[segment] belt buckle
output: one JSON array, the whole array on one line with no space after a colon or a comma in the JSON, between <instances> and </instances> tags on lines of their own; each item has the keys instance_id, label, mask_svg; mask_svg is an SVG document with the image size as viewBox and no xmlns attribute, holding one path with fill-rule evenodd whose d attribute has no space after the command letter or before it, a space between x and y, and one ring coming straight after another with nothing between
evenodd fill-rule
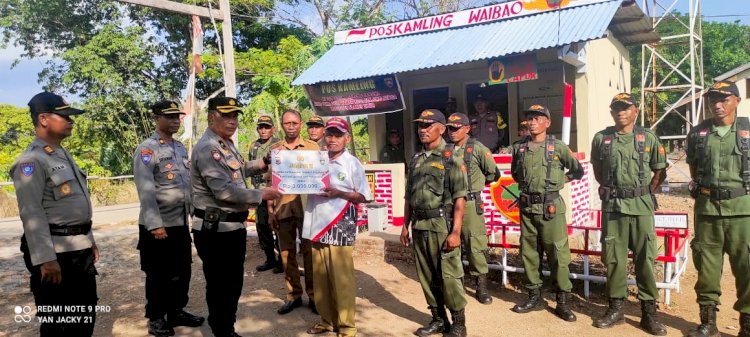
<instances>
[{"instance_id":1,"label":"belt buckle","mask_svg":"<svg viewBox=\"0 0 750 337\"><path fill-rule=\"evenodd\" d=\"M721 200L726 200L731 199L731 191L727 189L721 189L720 188L719 193L721 197Z\"/></svg>"},{"instance_id":2,"label":"belt buckle","mask_svg":"<svg viewBox=\"0 0 750 337\"><path fill-rule=\"evenodd\" d=\"M704 187L700 187L699 189L699 193L702 195L711 197L711 192L709 188Z\"/></svg>"}]
</instances>

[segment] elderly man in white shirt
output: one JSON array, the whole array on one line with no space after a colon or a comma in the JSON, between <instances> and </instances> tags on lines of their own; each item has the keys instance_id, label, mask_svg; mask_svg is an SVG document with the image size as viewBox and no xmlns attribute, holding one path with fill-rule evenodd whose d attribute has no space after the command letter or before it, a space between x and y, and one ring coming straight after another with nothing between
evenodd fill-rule
<instances>
[{"instance_id":1,"label":"elderly man in white shirt","mask_svg":"<svg viewBox=\"0 0 750 337\"><path fill-rule=\"evenodd\" d=\"M371 199L370 189L365 176L363 167L357 158L346 151L346 146L351 140L351 128L345 120L339 117L333 117L326 121L324 138L329 152L329 169L330 185L323 195L310 195L307 201L303 226L303 237L313 242L313 272L315 303L321 318L320 322L307 330L307 334L319 334L335 331L340 336L355 336L355 284L352 252L357 230L357 204L366 202Z\"/></svg>"}]
</instances>

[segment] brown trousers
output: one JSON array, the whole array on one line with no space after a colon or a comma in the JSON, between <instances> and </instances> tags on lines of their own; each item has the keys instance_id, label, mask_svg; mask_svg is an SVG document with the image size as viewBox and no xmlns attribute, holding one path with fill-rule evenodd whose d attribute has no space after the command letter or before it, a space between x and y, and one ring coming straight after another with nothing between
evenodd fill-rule
<instances>
[{"instance_id":1,"label":"brown trousers","mask_svg":"<svg viewBox=\"0 0 750 337\"><path fill-rule=\"evenodd\" d=\"M331 331L337 331L339 336L356 336L355 319L355 305L356 289L353 262L353 246L335 246L316 242L312 244L314 269L315 291L317 295L315 301L321 320L318 326Z\"/></svg>"},{"instance_id":2,"label":"brown trousers","mask_svg":"<svg viewBox=\"0 0 750 337\"><path fill-rule=\"evenodd\" d=\"M296 240L302 227L302 219L294 217L279 220L279 225L278 236L281 253L282 264L285 275L286 286L288 290L287 296L287 300L294 300L301 297L303 292L302 286L300 280L300 274L298 262L296 257L297 253ZM301 239L300 249L302 253L305 275L305 290L310 300L314 300L313 276L312 257L312 247L311 240Z\"/></svg>"}]
</instances>

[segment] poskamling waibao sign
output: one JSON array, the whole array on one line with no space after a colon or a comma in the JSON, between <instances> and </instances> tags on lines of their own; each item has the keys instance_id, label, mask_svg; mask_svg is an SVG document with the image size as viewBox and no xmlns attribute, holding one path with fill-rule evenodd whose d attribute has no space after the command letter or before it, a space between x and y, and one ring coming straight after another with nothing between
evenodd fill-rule
<instances>
[{"instance_id":1,"label":"poskamling waibao sign","mask_svg":"<svg viewBox=\"0 0 750 337\"><path fill-rule=\"evenodd\" d=\"M612 0L516 0L472 9L403 21L384 24L375 26L335 32L334 44L350 43L432 31L484 23L539 13L546 11L607 1Z\"/></svg>"},{"instance_id":2,"label":"poskamling waibao sign","mask_svg":"<svg viewBox=\"0 0 750 337\"><path fill-rule=\"evenodd\" d=\"M395 75L384 75L352 80L333 82L320 83L304 86L309 100L315 111L319 115L327 117L334 116L345 116L378 114L399 111L404 109L403 99L399 84Z\"/></svg>"}]
</instances>

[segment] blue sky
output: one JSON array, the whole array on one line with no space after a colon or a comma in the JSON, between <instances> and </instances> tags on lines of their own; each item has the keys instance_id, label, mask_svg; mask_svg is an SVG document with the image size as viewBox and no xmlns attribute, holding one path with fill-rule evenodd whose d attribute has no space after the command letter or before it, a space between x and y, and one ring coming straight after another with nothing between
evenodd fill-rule
<instances>
[{"instance_id":1,"label":"blue sky","mask_svg":"<svg viewBox=\"0 0 750 337\"><path fill-rule=\"evenodd\" d=\"M46 59L40 59L32 60L24 59L15 67L11 69L12 62L19 56L21 51L13 46L7 49L0 49L0 103L6 103L24 107L31 97L42 90L42 86L38 82L38 73L43 67ZM739 19L743 24L750 25L750 7L744 5L748 0L703 0L702 8L704 17L710 21L731 22ZM679 0L678 11L687 12L688 0ZM664 4L672 1L659 0ZM75 101L74 97L69 97L70 101ZM638 0L639 6L642 0Z\"/></svg>"}]
</instances>

